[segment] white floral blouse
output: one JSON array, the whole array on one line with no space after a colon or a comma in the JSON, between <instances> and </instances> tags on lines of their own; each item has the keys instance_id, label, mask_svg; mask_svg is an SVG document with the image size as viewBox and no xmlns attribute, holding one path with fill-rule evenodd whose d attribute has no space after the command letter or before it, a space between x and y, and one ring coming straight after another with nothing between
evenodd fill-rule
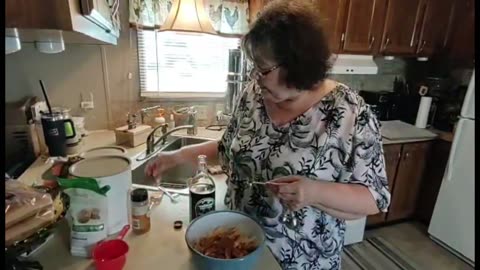
<instances>
[{"instance_id":1,"label":"white floral blouse","mask_svg":"<svg viewBox=\"0 0 480 270\"><path fill-rule=\"evenodd\" d=\"M228 176L228 188L224 203L232 209L245 212L259 221L264 227L268 246L283 269L317 270L322 269L340 269L345 230L345 221L334 217L314 207L306 207L295 212L300 225L294 232L282 222L283 207L279 200L262 186L256 185L250 188L247 184L253 177L257 181L268 181L282 176L293 175L302 175L314 180L358 184L368 187L380 210L386 212L390 202L379 123L369 107L360 96L347 86L340 84L318 103L289 123L281 127L274 127L266 112L259 86L252 81L243 91L235 107L232 119L219 144L219 154L222 165Z\"/></svg>"}]
</instances>

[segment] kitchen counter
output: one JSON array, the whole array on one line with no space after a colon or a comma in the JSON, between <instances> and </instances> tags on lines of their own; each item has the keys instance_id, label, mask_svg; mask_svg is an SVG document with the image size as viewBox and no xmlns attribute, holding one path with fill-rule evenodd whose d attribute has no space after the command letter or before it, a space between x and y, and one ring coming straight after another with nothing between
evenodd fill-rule
<instances>
[{"instance_id":1,"label":"kitchen counter","mask_svg":"<svg viewBox=\"0 0 480 270\"><path fill-rule=\"evenodd\" d=\"M185 243L184 237L186 228L189 222L189 213L188 196L180 196L177 204L172 204L168 197L164 196L161 203L152 210L151 219L152 229L144 235L136 235L130 232L125 238L130 248L125 269L158 269L160 265L162 269L177 270L196 269L191 260L191 254ZM69 225L65 221L60 223L53 236L48 242L31 256L32 259L37 260L43 265L45 269L54 270L58 269L73 270L95 269L92 260L71 256L69 250ZM84 140L80 152L93 148L101 146L115 145L115 136L113 131L104 130L92 131ZM18 180L28 184L41 183L43 174L51 166L44 157L39 157L21 176ZM214 176L216 183L216 209L221 210L226 208L222 202L226 191L225 175ZM280 269L280 267L269 250L264 248L264 253L259 262L258 269L269 269L273 270ZM134 159L146 149L144 144L135 148L127 148L127 155L132 161L132 170L142 164ZM220 139L224 131L212 131L199 127L197 137L211 139ZM184 225L182 229L177 231L172 228L175 220L182 220ZM186 135L186 130L181 130L173 134L179 136Z\"/></svg>"},{"instance_id":2,"label":"kitchen counter","mask_svg":"<svg viewBox=\"0 0 480 270\"><path fill-rule=\"evenodd\" d=\"M92 131L88 136L83 139L80 152L93 148L101 146L116 145L114 132L109 130L99 130L95 131ZM19 180L25 183L30 184L38 183L39 185L42 181L42 175L51 165L50 163L46 163L46 157L38 157L36 161L19 177ZM147 145L143 144L134 148L126 148L127 152L127 156L132 160L132 170L141 165L141 162L138 162L134 159L143 152L145 151ZM208 130L203 127L199 127L196 137L211 139L219 139L222 137L224 130L220 131L216 131ZM421 138L413 139L409 138L393 140L383 138L383 144L394 144L409 143L433 140L435 137L430 138ZM453 135L445 134L441 134L432 130L432 132L439 134L439 138L448 139L451 141ZM179 136L186 136L186 130L181 130L173 134Z\"/></svg>"},{"instance_id":3,"label":"kitchen counter","mask_svg":"<svg viewBox=\"0 0 480 270\"><path fill-rule=\"evenodd\" d=\"M189 217L188 196L180 196L178 204L172 204L167 196L163 198L161 204L154 208L151 215L152 225L150 232L139 236L129 233L125 239L130 246L125 269L155 269L161 266L165 269L173 270L180 269L196 269L191 262L191 255L185 243L184 236ZM92 261L88 259L71 256L69 250L69 229L66 222L62 222L53 236L45 245L32 255L32 258L40 261L45 269L60 269L73 270L94 269ZM101 146L115 145L115 136L113 131L100 130L91 132L83 141L82 151ZM46 158L40 157L21 176L19 180L28 184L41 183L43 174L52 165L45 162ZM225 175L215 176L217 187L216 197L217 201L217 209L225 209L223 199L226 188ZM281 269L269 250L265 249L258 269ZM132 161L132 170L142 164L134 159L144 151L146 147L144 144L135 148L127 148L127 155ZM199 127L197 137L212 139L220 139L224 131L212 131ZM388 144L424 141L433 139L409 139L392 141L384 138L383 143ZM183 220L184 226L182 230L176 231L172 228L174 220ZM178 136L186 135L186 130L182 130L173 134Z\"/></svg>"},{"instance_id":4,"label":"kitchen counter","mask_svg":"<svg viewBox=\"0 0 480 270\"><path fill-rule=\"evenodd\" d=\"M130 231L124 239L129 245L129 250L125 270L134 269L155 269L184 270L197 269L191 260L191 253L186 245L184 237L189 221L189 211L188 196L179 196L178 203L174 204L170 201L168 197L164 196L160 204L153 208L151 216L151 229L148 233L141 235L136 235ZM53 237L42 247L38 251L31 255L31 259L37 260L43 265L44 269L55 270L59 269L68 270L78 270L95 269L92 260L71 256L69 250L69 230L67 222L62 222ZM226 190L225 175L214 176L216 184L216 209L220 210L227 209L223 203L223 198ZM269 250L265 248L256 269L275 270L281 269L273 256ZM183 223L183 229L174 231L173 222L180 219Z\"/></svg>"},{"instance_id":5,"label":"kitchen counter","mask_svg":"<svg viewBox=\"0 0 480 270\"><path fill-rule=\"evenodd\" d=\"M78 153L94 148L102 146L116 146L114 131L106 130L97 130L95 131L90 131L89 135L83 138L81 147ZM46 163L47 159L46 157L38 157L35 162L17 179L29 185L42 183L42 174L49 169L53 165L50 163ZM137 162L135 158L146 150L146 144L143 144L134 148L125 148L127 151L126 156L130 158L132 163L131 166L133 170L142 164L142 162ZM203 127L198 127L198 132L196 137L210 139L220 139L223 134L223 131L214 131L208 130ZM176 136L187 136L186 130L180 130L172 134Z\"/></svg>"}]
</instances>

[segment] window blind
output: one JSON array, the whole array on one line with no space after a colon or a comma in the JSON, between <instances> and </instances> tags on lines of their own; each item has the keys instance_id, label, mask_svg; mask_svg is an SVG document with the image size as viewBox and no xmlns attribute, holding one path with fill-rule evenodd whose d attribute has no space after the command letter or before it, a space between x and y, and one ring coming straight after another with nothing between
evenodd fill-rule
<instances>
[{"instance_id":1,"label":"window blind","mask_svg":"<svg viewBox=\"0 0 480 270\"><path fill-rule=\"evenodd\" d=\"M177 32L158 32L146 30L137 30L139 69L141 92L149 94L156 93L221 93L225 92L227 86L226 79L228 71L228 50L238 48L239 44L239 38L230 38L204 34Z\"/></svg>"}]
</instances>

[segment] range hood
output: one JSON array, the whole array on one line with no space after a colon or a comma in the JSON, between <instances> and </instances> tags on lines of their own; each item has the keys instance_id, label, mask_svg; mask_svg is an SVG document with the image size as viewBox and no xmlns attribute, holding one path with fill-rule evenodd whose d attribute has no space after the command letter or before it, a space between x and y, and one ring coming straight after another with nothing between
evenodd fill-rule
<instances>
[{"instance_id":1,"label":"range hood","mask_svg":"<svg viewBox=\"0 0 480 270\"><path fill-rule=\"evenodd\" d=\"M371 55L357 55L339 54L337 55L333 54L331 60L333 61L333 65L329 73L332 74L378 74L378 68Z\"/></svg>"}]
</instances>

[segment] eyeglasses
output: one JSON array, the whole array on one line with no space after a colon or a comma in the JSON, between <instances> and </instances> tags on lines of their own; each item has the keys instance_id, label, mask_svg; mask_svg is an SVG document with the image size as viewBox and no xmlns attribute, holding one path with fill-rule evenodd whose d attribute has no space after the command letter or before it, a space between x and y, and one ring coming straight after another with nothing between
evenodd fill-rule
<instances>
[{"instance_id":1,"label":"eyeglasses","mask_svg":"<svg viewBox=\"0 0 480 270\"><path fill-rule=\"evenodd\" d=\"M275 65L270 68L266 70L262 71L260 71L257 67L253 67L250 71L249 76L250 79L258 80L266 76L273 71L279 68L282 65Z\"/></svg>"}]
</instances>

